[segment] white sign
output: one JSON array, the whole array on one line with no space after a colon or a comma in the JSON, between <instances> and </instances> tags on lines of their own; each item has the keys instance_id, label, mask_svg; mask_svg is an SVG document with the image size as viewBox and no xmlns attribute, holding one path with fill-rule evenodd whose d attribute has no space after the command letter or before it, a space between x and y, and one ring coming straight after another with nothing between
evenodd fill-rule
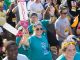
<instances>
[{"instance_id":1,"label":"white sign","mask_svg":"<svg viewBox=\"0 0 80 60\"><path fill-rule=\"evenodd\" d=\"M28 20L28 14L27 16L28 10L27 12L26 2L24 1L21 2L20 0L18 3L19 12L20 18L20 20Z\"/></svg>"},{"instance_id":2,"label":"white sign","mask_svg":"<svg viewBox=\"0 0 80 60\"><path fill-rule=\"evenodd\" d=\"M18 31L18 30L11 26L10 24L6 23L3 25L3 29L4 28L11 33L15 35L17 35Z\"/></svg>"}]
</instances>

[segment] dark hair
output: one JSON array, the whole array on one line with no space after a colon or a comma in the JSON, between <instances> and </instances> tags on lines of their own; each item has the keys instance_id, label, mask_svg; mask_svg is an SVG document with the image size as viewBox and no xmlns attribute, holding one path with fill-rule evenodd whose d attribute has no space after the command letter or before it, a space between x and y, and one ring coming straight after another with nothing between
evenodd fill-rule
<instances>
[{"instance_id":1,"label":"dark hair","mask_svg":"<svg viewBox=\"0 0 80 60\"><path fill-rule=\"evenodd\" d=\"M78 7L80 7L80 1L76 4L78 4Z\"/></svg>"},{"instance_id":2,"label":"dark hair","mask_svg":"<svg viewBox=\"0 0 80 60\"><path fill-rule=\"evenodd\" d=\"M34 16L38 17L39 16L35 13L33 13L29 16L31 17Z\"/></svg>"},{"instance_id":3,"label":"dark hair","mask_svg":"<svg viewBox=\"0 0 80 60\"><path fill-rule=\"evenodd\" d=\"M10 47L15 46L17 47L17 45L15 41L8 41L6 47L5 47L7 51L8 49L9 51Z\"/></svg>"}]
</instances>

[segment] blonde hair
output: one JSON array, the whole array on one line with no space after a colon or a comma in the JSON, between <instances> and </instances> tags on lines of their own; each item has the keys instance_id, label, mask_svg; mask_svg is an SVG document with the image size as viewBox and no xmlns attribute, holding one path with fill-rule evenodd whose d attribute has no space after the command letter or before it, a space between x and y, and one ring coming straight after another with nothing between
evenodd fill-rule
<instances>
[{"instance_id":1,"label":"blonde hair","mask_svg":"<svg viewBox=\"0 0 80 60\"><path fill-rule=\"evenodd\" d=\"M71 45L76 45L76 42L74 41L64 41L61 46L62 51L65 52L68 46Z\"/></svg>"}]
</instances>

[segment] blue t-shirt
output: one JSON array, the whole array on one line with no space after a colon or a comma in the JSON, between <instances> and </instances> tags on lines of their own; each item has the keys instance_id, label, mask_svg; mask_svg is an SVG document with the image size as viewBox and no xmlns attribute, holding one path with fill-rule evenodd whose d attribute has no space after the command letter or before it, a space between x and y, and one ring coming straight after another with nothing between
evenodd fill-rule
<instances>
[{"instance_id":1,"label":"blue t-shirt","mask_svg":"<svg viewBox=\"0 0 80 60\"><path fill-rule=\"evenodd\" d=\"M74 60L80 60L80 53L77 52L74 57ZM59 56L56 60L67 60L63 54Z\"/></svg>"},{"instance_id":2,"label":"blue t-shirt","mask_svg":"<svg viewBox=\"0 0 80 60\"><path fill-rule=\"evenodd\" d=\"M29 59L32 60L52 60L52 56L50 51L48 42L46 38L44 37L46 36L42 36L41 38L36 37L38 36L32 35L33 36L29 37L28 42L29 40L29 48L30 46L29 53L30 51L29 55L30 53L29 57L30 55Z\"/></svg>"},{"instance_id":3,"label":"blue t-shirt","mask_svg":"<svg viewBox=\"0 0 80 60\"><path fill-rule=\"evenodd\" d=\"M4 2L3 6L3 10L6 10L6 12L8 8L6 4Z\"/></svg>"}]
</instances>

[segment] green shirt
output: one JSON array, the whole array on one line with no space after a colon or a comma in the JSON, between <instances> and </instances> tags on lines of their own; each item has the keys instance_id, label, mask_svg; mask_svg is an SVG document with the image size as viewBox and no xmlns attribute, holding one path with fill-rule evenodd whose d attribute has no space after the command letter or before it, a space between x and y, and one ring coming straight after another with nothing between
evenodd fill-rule
<instances>
[{"instance_id":1,"label":"green shirt","mask_svg":"<svg viewBox=\"0 0 80 60\"><path fill-rule=\"evenodd\" d=\"M52 56L50 51L47 39L46 40L45 36L43 36L40 38L36 37L38 36L33 35L30 37L29 37L28 41L29 39L29 45L30 43L29 47L30 47L29 51L30 53L29 54L30 58L28 59L33 60L52 60Z\"/></svg>"},{"instance_id":2,"label":"green shirt","mask_svg":"<svg viewBox=\"0 0 80 60\"><path fill-rule=\"evenodd\" d=\"M22 37L16 37L16 43L18 46L18 53L23 54L27 56L29 52L30 51L26 51L30 48L24 45L21 45L19 44Z\"/></svg>"},{"instance_id":3,"label":"green shirt","mask_svg":"<svg viewBox=\"0 0 80 60\"><path fill-rule=\"evenodd\" d=\"M9 0L4 0L4 3L7 5L8 9L11 3L11 1Z\"/></svg>"},{"instance_id":4,"label":"green shirt","mask_svg":"<svg viewBox=\"0 0 80 60\"><path fill-rule=\"evenodd\" d=\"M45 28L47 31L47 25L49 24L49 20L42 20L41 22L42 24Z\"/></svg>"},{"instance_id":5,"label":"green shirt","mask_svg":"<svg viewBox=\"0 0 80 60\"><path fill-rule=\"evenodd\" d=\"M80 60L80 53L77 52L75 55L73 60ZM59 56L56 60L66 60L65 56L63 54Z\"/></svg>"}]
</instances>

